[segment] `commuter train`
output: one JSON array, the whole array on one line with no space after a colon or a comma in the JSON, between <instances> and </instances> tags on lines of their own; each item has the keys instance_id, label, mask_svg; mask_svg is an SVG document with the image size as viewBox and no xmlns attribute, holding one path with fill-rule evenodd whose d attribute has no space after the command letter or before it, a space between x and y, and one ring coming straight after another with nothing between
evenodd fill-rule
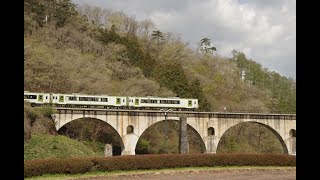
<instances>
[{"instance_id":1,"label":"commuter train","mask_svg":"<svg viewBox=\"0 0 320 180\"><path fill-rule=\"evenodd\" d=\"M50 105L55 107L78 108L88 108L111 109L129 109L152 110L157 110L161 109L166 108L179 111L187 110L188 111L195 111L198 107L198 99L189 99L174 97L165 98L148 96L146 97L115 96L101 95L70 94L46 93L40 93L24 91L24 100L31 103L32 106Z\"/></svg>"}]
</instances>

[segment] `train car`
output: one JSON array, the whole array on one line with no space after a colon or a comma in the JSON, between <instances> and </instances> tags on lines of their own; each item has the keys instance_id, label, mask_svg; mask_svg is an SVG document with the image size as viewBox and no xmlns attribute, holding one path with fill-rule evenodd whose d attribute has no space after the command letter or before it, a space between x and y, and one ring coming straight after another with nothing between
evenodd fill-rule
<instances>
[{"instance_id":1,"label":"train car","mask_svg":"<svg viewBox=\"0 0 320 180\"><path fill-rule=\"evenodd\" d=\"M154 97L129 97L129 107L133 108L144 109L154 109L169 108L175 110L183 110L185 109L190 110L194 110L198 108L198 100L196 99L186 99L175 97L168 98Z\"/></svg>"},{"instance_id":2,"label":"train car","mask_svg":"<svg viewBox=\"0 0 320 180\"><path fill-rule=\"evenodd\" d=\"M158 97L150 97L152 96L144 97L116 96L100 95L73 94L46 93L34 93L26 91L24 93L24 99L29 102L33 105L39 105L48 104L59 107L84 108L101 108L105 109L109 108L126 109L149 109L158 110L164 108L169 108L173 110L194 110L198 108L198 99L187 99L175 97L164 98Z\"/></svg>"},{"instance_id":3,"label":"train car","mask_svg":"<svg viewBox=\"0 0 320 180\"><path fill-rule=\"evenodd\" d=\"M51 103L50 94L51 93L36 93L32 92L24 91L24 100L31 103L32 106L39 104L41 105L42 104L47 104Z\"/></svg>"},{"instance_id":4,"label":"train car","mask_svg":"<svg viewBox=\"0 0 320 180\"><path fill-rule=\"evenodd\" d=\"M70 107L91 108L107 108L118 107L116 108L122 107L126 107L127 105L127 98L123 96L117 96L99 95L95 95L75 94L52 94L53 99L53 103L57 106L64 107Z\"/></svg>"}]
</instances>

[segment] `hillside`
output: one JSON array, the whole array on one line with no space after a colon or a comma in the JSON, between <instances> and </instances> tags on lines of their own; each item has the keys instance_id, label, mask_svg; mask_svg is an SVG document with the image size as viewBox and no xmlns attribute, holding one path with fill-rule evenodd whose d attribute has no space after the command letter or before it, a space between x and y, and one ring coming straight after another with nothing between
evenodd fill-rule
<instances>
[{"instance_id":1,"label":"hillside","mask_svg":"<svg viewBox=\"0 0 320 180\"><path fill-rule=\"evenodd\" d=\"M168 97L177 96L183 98L198 98L200 106L199 111L208 111L221 110L226 107L227 111L284 112L296 112L296 81L262 67L252 59L248 59L244 53L236 50L232 51L233 57L222 57L219 53L219 49L215 49L206 45L205 38L200 40L198 49L193 49L177 35L169 32L163 32L155 26L154 22L147 20L138 21L122 12L87 6L77 6L69 0L58 1L30 0L24 0L24 90L34 92L102 94L128 96L151 96ZM80 142L94 139L100 137L101 143L117 142L117 138L113 135L106 136L102 133L112 133L105 127L98 137L92 137L92 128L100 124L82 123L74 124L64 127L69 131L56 132L49 116L51 109L44 110L42 115L26 106L25 113L25 141L31 140L26 153L33 152L37 158L42 157L43 144L53 147L53 141L62 140L58 144L65 147L68 140L61 137L48 137L48 142L44 141L38 134L63 134ZM248 128L237 128L242 130L241 137L236 140L227 134L223 150L238 149L230 141L241 143L247 135L244 131L252 130L259 132L264 141L272 145L272 149L268 150L257 147L257 136L239 147L244 147L253 151L270 152L281 152L276 146L278 143L272 135L265 130L253 125L242 125ZM148 133L139 140L138 152L159 153L162 147L162 136L156 136L157 133ZM168 141L172 153L176 153L178 130L176 125L172 124L168 127L174 138ZM65 154L89 155L93 153L82 145L74 144L77 148ZM201 152L202 148L197 140L189 137L194 140L190 146L194 152ZM30 146L34 141L41 143L34 147ZM85 137L73 136L86 133ZM50 149L54 155L58 151ZM100 149L98 144L94 149ZM119 152L120 145L116 144Z\"/></svg>"},{"instance_id":2,"label":"hillside","mask_svg":"<svg viewBox=\"0 0 320 180\"><path fill-rule=\"evenodd\" d=\"M26 90L33 91L64 93L81 93L138 96L158 96L162 97L173 96L199 98L201 110L210 110L226 108L232 110L251 110L268 112L272 111L295 112L295 81L268 70L252 60L246 58L243 52L233 51L234 57L230 58L221 57L218 52L214 53L193 50L178 36L171 33L159 31L150 20L138 21L120 12L99 9L98 7L77 7L69 1L62 1L53 8L50 3L42 0L35 1L25 1L25 81L24 86ZM107 22L101 23L105 17Z\"/></svg>"},{"instance_id":3,"label":"hillside","mask_svg":"<svg viewBox=\"0 0 320 180\"><path fill-rule=\"evenodd\" d=\"M93 156L97 155L94 151L82 143L76 140L71 139L61 135L53 136L55 135L33 135L29 142L24 144L24 158L25 160L36 159L59 158L74 157L80 157Z\"/></svg>"}]
</instances>

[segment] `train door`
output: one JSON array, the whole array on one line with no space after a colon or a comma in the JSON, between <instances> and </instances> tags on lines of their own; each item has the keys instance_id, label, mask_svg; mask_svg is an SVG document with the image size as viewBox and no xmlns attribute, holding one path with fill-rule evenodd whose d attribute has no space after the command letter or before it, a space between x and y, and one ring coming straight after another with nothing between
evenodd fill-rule
<instances>
[{"instance_id":1,"label":"train door","mask_svg":"<svg viewBox=\"0 0 320 180\"><path fill-rule=\"evenodd\" d=\"M121 98L116 98L116 105L120 105L121 101Z\"/></svg>"},{"instance_id":2,"label":"train door","mask_svg":"<svg viewBox=\"0 0 320 180\"><path fill-rule=\"evenodd\" d=\"M58 104L59 100L58 102L58 94L52 94L52 103L54 104Z\"/></svg>"},{"instance_id":3,"label":"train door","mask_svg":"<svg viewBox=\"0 0 320 180\"><path fill-rule=\"evenodd\" d=\"M38 102L44 103L43 102L43 96L44 95L40 94L38 96Z\"/></svg>"},{"instance_id":4,"label":"train door","mask_svg":"<svg viewBox=\"0 0 320 180\"><path fill-rule=\"evenodd\" d=\"M48 102L49 104L49 94L44 94L43 99L45 100L43 102L47 104Z\"/></svg>"},{"instance_id":5,"label":"train door","mask_svg":"<svg viewBox=\"0 0 320 180\"><path fill-rule=\"evenodd\" d=\"M65 96L61 95L59 97L59 102L62 103L64 102L64 97Z\"/></svg>"}]
</instances>

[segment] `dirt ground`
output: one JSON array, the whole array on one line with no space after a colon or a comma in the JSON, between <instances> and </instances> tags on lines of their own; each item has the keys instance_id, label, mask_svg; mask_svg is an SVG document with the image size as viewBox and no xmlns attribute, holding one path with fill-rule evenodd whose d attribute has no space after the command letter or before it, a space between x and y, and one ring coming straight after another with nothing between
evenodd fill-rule
<instances>
[{"instance_id":1,"label":"dirt ground","mask_svg":"<svg viewBox=\"0 0 320 180\"><path fill-rule=\"evenodd\" d=\"M225 170L204 170L180 171L158 172L142 174L132 174L112 175L100 176L96 177L84 178L79 178L76 180L109 180L113 179L130 180L134 179L135 180L178 180L199 180L197 179L206 180L212 179L217 180L276 180L296 180L296 168L291 169L247 169Z\"/></svg>"}]
</instances>

